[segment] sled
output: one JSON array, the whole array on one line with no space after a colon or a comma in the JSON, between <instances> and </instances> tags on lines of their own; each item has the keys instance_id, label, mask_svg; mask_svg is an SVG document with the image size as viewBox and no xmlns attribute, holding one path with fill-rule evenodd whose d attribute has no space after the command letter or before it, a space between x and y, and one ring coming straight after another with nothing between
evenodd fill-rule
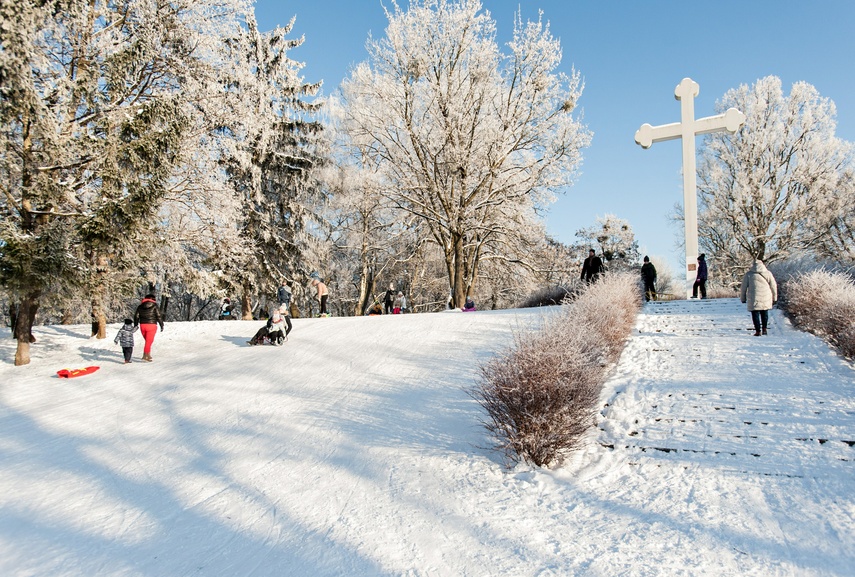
<instances>
[{"instance_id":1,"label":"sled","mask_svg":"<svg viewBox=\"0 0 855 577\"><path fill-rule=\"evenodd\" d=\"M64 369L57 371L58 378L72 378L90 374L98 370L100 366L90 366L85 368L73 369Z\"/></svg>"}]
</instances>

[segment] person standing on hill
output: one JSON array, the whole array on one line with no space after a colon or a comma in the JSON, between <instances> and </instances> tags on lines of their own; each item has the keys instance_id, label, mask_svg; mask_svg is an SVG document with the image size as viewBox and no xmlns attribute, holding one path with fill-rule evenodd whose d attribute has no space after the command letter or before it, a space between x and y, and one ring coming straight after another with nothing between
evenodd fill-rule
<instances>
[{"instance_id":1,"label":"person standing on hill","mask_svg":"<svg viewBox=\"0 0 855 577\"><path fill-rule=\"evenodd\" d=\"M402 292L399 291L394 301L393 306L393 314L399 314L403 313L406 307L406 299Z\"/></svg>"},{"instance_id":2,"label":"person standing on hill","mask_svg":"<svg viewBox=\"0 0 855 577\"><path fill-rule=\"evenodd\" d=\"M655 282L657 275L656 269L650 261L648 256L644 256L643 260L643 264L641 268L641 275L644 286L645 300L650 302L651 298L655 301L657 297L656 296Z\"/></svg>"},{"instance_id":3,"label":"person standing on hill","mask_svg":"<svg viewBox=\"0 0 855 577\"><path fill-rule=\"evenodd\" d=\"M317 299L319 302L319 316L328 316L327 308L328 293L328 289L325 283L315 277L312 281L312 286L316 288L317 292Z\"/></svg>"},{"instance_id":4,"label":"person standing on hill","mask_svg":"<svg viewBox=\"0 0 855 577\"><path fill-rule=\"evenodd\" d=\"M142 359L150 362L153 360L151 356L151 349L157 330L157 325L160 324L160 330L163 331L164 325L155 298L154 294L147 294L141 301L140 305L137 308L134 317L134 327L139 326L140 332L144 339L144 350Z\"/></svg>"},{"instance_id":5,"label":"person standing on hill","mask_svg":"<svg viewBox=\"0 0 855 577\"><path fill-rule=\"evenodd\" d=\"M584 261L581 273L581 280L589 284L598 280L600 274L604 272L602 260L596 256L594 249L590 249L588 258Z\"/></svg>"},{"instance_id":6,"label":"person standing on hill","mask_svg":"<svg viewBox=\"0 0 855 577\"><path fill-rule=\"evenodd\" d=\"M395 296L394 283L390 283L388 288L385 293L384 298L384 304L385 314L389 314L393 312L393 304Z\"/></svg>"},{"instance_id":7,"label":"person standing on hill","mask_svg":"<svg viewBox=\"0 0 855 577\"><path fill-rule=\"evenodd\" d=\"M767 335L768 312L775 304L777 300L777 285L774 277L761 260L756 259L751 267L743 278L740 290L740 301L745 303L752 316L752 320L755 330L754 336Z\"/></svg>"},{"instance_id":8,"label":"person standing on hill","mask_svg":"<svg viewBox=\"0 0 855 577\"><path fill-rule=\"evenodd\" d=\"M700 254L697 259L698 266L696 280L693 286L692 298L697 298L699 288L700 290L701 299L706 299L706 284L708 276L708 271L705 259L705 254Z\"/></svg>"}]
</instances>

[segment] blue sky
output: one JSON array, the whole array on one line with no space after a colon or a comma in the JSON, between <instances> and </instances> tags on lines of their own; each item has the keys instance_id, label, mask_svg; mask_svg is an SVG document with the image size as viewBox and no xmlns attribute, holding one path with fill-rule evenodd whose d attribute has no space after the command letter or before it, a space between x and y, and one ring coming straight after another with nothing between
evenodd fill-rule
<instances>
[{"instance_id":1,"label":"blue sky","mask_svg":"<svg viewBox=\"0 0 855 577\"><path fill-rule=\"evenodd\" d=\"M610 213L630 221L643 253L665 258L679 278L684 258L679 244L683 227L669 220L676 202L682 202L681 155L679 141L662 142L645 151L634 143L634 133L642 123L661 124L679 121L680 107L672 92L683 77L690 77L701 86L695 105L696 118L713 114L715 102L728 90L772 74L781 78L786 92L795 81L807 81L837 105L837 136L855 142L855 3L851 0L719 0L708 2L692 0L481 0L496 22L499 43L507 42L512 31L514 12L520 7L524 19L536 19L540 8L563 49L562 71L569 72L573 66L584 76L585 89L579 104L585 122L594 134L592 145L583 152L584 160L577 181L553 206L547 219L549 233L564 243L576 242L575 232L594 223L596 217ZM380 0L257 0L256 14L261 30L268 30L297 16L292 36L305 35L305 44L291 53L292 58L304 62L303 79L312 82L323 80L325 95L334 92L353 65L366 59L365 43L370 32L375 38L382 37L387 23Z\"/></svg>"}]
</instances>

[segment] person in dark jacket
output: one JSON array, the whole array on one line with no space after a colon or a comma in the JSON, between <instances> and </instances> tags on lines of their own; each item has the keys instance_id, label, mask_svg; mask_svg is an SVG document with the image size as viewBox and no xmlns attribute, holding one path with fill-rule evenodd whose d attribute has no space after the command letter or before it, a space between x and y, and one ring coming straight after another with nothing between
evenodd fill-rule
<instances>
[{"instance_id":1,"label":"person in dark jacket","mask_svg":"<svg viewBox=\"0 0 855 577\"><path fill-rule=\"evenodd\" d=\"M265 325L260 328L248 343L253 346L264 344L265 339L272 344L281 346L287 339L287 332L285 328L285 320L278 310L274 310L268 319Z\"/></svg>"},{"instance_id":2,"label":"person in dark jacket","mask_svg":"<svg viewBox=\"0 0 855 577\"><path fill-rule=\"evenodd\" d=\"M143 360L152 362L151 351L152 344L157 331L157 326L159 323L161 332L164 326L155 298L154 294L147 294L142 300L140 304L137 308L134 317L134 327L138 326L145 342L144 349Z\"/></svg>"},{"instance_id":3,"label":"person in dark jacket","mask_svg":"<svg viewBox=\"0 0 855 577\"><path fill-rule=\"evenodd\" d=\"M587 283L597 282L600 274L604 272L602 260L596 256L594 249L590 249L588 258L586 258L583 264L581 275L581 279Z\"/></svg>"},{"instance_id":4,"label":"person in dark jacket","mask_svg":"<svg viewBox=\"0 0 855 577\"><path fill-rule=\"evenodd\" d=\"M118 332L114 340L114 343L119 344L122 348L125 363L131 363L132 356L134 345L134 337L133 333L139 328L133 324L133 320L128 318L124 320L124 323L122 327Z\"/></svg>"},{"instance_id":5,"label":"person in dark jacket","mask_svg":"<svg viewBox=\"0 0 855 577\"><path fill-rule=\"evenodd\" d=\"M644 256L643 260L643 264L641 268L641 275L644 286L645 300L649 302L652 298L655 301L657 297L656 295L655 282L657 275L655 267L650 261L648 256Z\"/></svg>"},{"instance_id":6,"label":"person in dark jacket","mask_svg":"<svg viewBox=\"0 0 855 577\"><path fill-rule=\"evenodd\" d=\"M700 289L701 299L706 299L706 283L708 275L707 265L705 259L705 254L699 254L697 261L698 263L696 280L693 285L692 298L697 298L699 289Z\"/></svg>"},{"instance_id":7,"label":"person in dark jacket","mask_svg":"<svg viewBox=\"0 0 855 577\"><path fill-rule=\"evenodd\" d=\"M292 294L291 283L287 279L283 279L281 284L277 291L277 295L281 311L283 304L286 308L290 309L290 305L292 298Z\"/></svg>"},{"instance_id":8,"label":"person in dark jacket","mask_svg":"<svg viewBox=\"0 0 855 577\"><path fill-rule=\"evenodd\" d=\"M393 307L395 296L394 284L390 283L389 287L385 293L384 302L385 314L389 314L393 312Z\"/></svg>"}]
</instances>

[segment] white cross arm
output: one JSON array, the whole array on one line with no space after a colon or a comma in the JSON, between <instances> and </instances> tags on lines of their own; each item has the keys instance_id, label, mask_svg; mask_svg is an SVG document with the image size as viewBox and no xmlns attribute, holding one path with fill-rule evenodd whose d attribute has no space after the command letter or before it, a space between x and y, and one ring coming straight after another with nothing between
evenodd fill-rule
<instances>
[{"instance_id":1,"label":"white cross arm","mask_svg":"<svg viewBox=\"0 0 855 577\"><path fill-rule=\"evenodd\" d=\"M694 134L699 135L708 134L725 130L731 134L736 132L744 123L746 118L745 114L735 108L730 108L723 114L702 118L695 121Z\"/></svg>"},{"instance_id":2,"label":"white cross arm","mask_svg":"<svg viewBox=\"0 0 855 577\"><path fill-rule=\"evenodd\" d=\"M635 142L645 149L649 148L653 143L681 138L682 134L682 127L680 122L668 124L654 127L648 123L642 125L635 134Z\"/></svg>"},{"instance_id":3,"label":"white cross arm","mask_svg":"<svg viewBox=\"0 0 855 577\"><path fill-rule=\"evenodd\" d=\"M725 130L734 134L745 121L745 114L734 108L730 108L723 114L697 119L692 123L691 132L695 135L703 135ZM649 148L653 143L681 138L683 134L683 128L682 123L678 122L654 127L646 122L635 132L635 142L645 149Z\"/></svg>"}]
</instances>

